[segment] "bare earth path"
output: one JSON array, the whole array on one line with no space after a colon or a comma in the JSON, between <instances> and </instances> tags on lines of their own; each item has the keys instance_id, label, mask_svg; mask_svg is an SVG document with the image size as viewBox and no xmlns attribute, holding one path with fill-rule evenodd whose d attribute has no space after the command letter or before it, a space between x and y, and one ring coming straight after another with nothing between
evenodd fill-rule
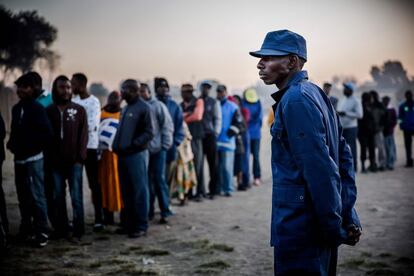
<instances>
[{"instance_id":1,"label":"bare earth path","mask_svg":"<svg viewBox=\"0 0 414 276\"><path fill-rule=\"evenodd\" d=\"M100 234L91 233L92 211L88 185L84 181L85 193L85 207L87 215L87 234L80 245L75 245L65 241L51 241L47 247L39 249L18 245L13 246L4 260L0 262L0 275L124 275L272 275L273 263L272 250L269 246L269 227L271 202L270 141L267 129L265 128L261 151L264 185L252 189L247 192L235 192L232 198L219 198L198 203L191 202L187 207L174 206L175 215L168 226L160 225L155 221L151 225L147 237L134 240L113 234L115 227L110 227ZM340 250L339 275L413 275L414 266L414 169L403 168L402 136L398 133L397 140L399 161L394 171L374 174L358 174L358 199L357 208L364 228L361 242L355 247L342 246ZM16 233L19 221L19 216L12 172L12 165L9 160L5 165L4 186L6 190L12 233Z\"/></svg>"}]
</instances>

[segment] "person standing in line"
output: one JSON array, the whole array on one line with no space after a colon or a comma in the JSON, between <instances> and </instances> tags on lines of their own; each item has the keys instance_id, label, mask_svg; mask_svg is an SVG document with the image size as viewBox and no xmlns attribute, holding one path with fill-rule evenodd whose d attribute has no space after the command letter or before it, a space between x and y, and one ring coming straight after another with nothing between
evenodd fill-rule
<instances>
[{"instance_id":1,"label":"person standing in line","mask_svg":"<svg viewBox=\"0 0 414 276\"><path fill-rule=\"evenodd\" d=\"M166 105L169 112L173 121L174 125L173 143L171 147L167 152L166 163L166 177L169 187L171 183L171 178L175 169L177 157L177 148L185 138L185 135L183 127L183 115L182 111L180 107L172 98L170 94L169 84L165 78L157 77L154 80L154 87L157 99Z\"/></svg>"},{"instance_id":2,"label":"person standing in line","mask_svg":"<svg viewBox=\"0 0 414 276\"><path fill-rule=\"evenodd\" d=\"M165 175L166 159L167 151L171 148L173 141L174 124L167 108L163 103L152 96L149 86L143 82L140 87L140 97L149 104L153 113L154 123L154 130L155 136L150 142L148 147L149 151L149 166L148 171L150 194L149 217L151 221L154 217L154 206L155 198L157 198L161 215L160 224L168 224L167 217L174 215L170 208L169 188L166 182Z\"/></svg>"},{"instance_id":3,"label":"person standing in line","mask_svg":"<svg viewBox=\"0 0 414 276\"><path fill-rule=\"evenodd\" d=\"M139 97L139 89L140 85L136 80L128 79L122 83L121 90L122 97L128 104L123 108L120 122L113 144L113 150L118 156L118 164L120 181L125 213L126 223L125 228L121 228L117 230L118 235L122 233L127 234L131 238L138 238L146 235L148 227L149 197L148 172L148 164L149 160L148 145L155 135L154 128L154 119L149 105Z\"/></svg>"},{"instance_id":4,"label":"person standing in line","mask_svg":"<svg viewBox=\"0 0 414 276\"><path fill-rule=\"evenodd\" d=\"M228 99L233 102L237 105L241 114L242 121L240 125L240 132L236 136L236 145L234 165L234 175L236 178L238 191L246 191L249 186L249 176L248 178L249 170L249 163L248 165L250 155L249 151L249 147L246 147L246 140L248 140L248 129L247 131L248 122L250 118L250 114L247 108L242 107L242 98L237 95L229 96ZM248 152L246 155L246 151Z\"/></svg>"},{"instance_id":5,"label":"person standing in line","mask_svg":"<svg viewBox=\"0 0 414 276\"><path fill-rule=\"evenodd\" d=\"M261 177L260 154L260 150L261 130L263 119L263 113L262 106L255 89L251 88L244 91L243 96L243 106L249 110L251 120L249 122L248 128L250 139L250 150L253 157L253 175L254 179L253 184L257 186L261 185Z\"/></svg>"},{"instance_id":6,"label":"person standing in line","mask_svg":"<svg viewBox=\"0 0 414 276\"><path fill-rule=\"evenodd\" d=\"M268 85L276 85L279 91L273 93L275 118L271 131L272 139L272 162L273 184L271 234L271 244L274 248L274 275L336 275L337 254L338 246L343 243L353 245L357 243L361 234L360 223L354 207L356 196L355 178L352 157L349 147L342 136L342 131L338 117L325 93L313 83L309 82L307 72L302 69L307 60L306 41L302 36L288 30L268 32L259 51L249 52L252 56L260 59L257 65L260 78Z\"/></svg>"},{"instance_id":7,"label":"person standing in line","mask_svg":"<svg viewBox=\"0 0 414 276\"><path fill-rule=\"evenodd\" d=\"M338 100L339 99L334 96L330 95L331 90L332 86L332 84L327 82L326 81L323 85L323 90L328 97L333 106L336 111L337 108Z\"/></svg>"},{"instance_id":8,"label":"person standing in line","mask_svg":"<svg viewBox=\"0 0 414 276\"><path fill-rule=\"evenodd\" d=\"M386 167L386 157L384 139L383 132L387 117L387 113L386 109L380 101L378 93L375 91L370 92L372 99L372 112L374 120L375 136L375 147L378 152L378 171L384 171Z\"/></svg>"},{"instance_id":9,"label":"person standing in line","mask_svg":"<svg viewBox=\"0 0 414 276\"><path fill-rule=\"evenodd\" d=\"M360 143L360 150L361 172L365 173L368 171L373 172L377 171L376 157L375 148L375 122L372 110L372 98L370 92L364 92L361 97L362 99L363 117L360 119L358 119L358 139ZM370 164L367 169L365 162L367 158L367 150L368 153Z\"/></svg>"},{"instance_id":10,"label":"person standing in line","mask_svg":"<svg viewBox=\"0 0 414 276\"><path fill-rule=\"evenodd\" d=\"M9 224L7 214L7 208L4 191L2 184L3 175L2 173L2 169L3 163L5 160L6 155L5 157L4 141L6 137L6 130L4 121L0 110L0 230L3 236L2 237L0 243L0 250L7 247L7 238L9 234Z\"/></svg>"},{"instance_id":11,"label":"person standing in line","mask_svg":"<svg viewBox=\"0 0 414 276\"><path fill-rule=\"evenodd\" d=\"M221 192L223 192L225 197L230 197L234 187L233 179L235 150L236 146L235 138L240 132L240 125L242 124L242 120L240 112L236 104L228 100L228 95L226 86L222 85L217 85L217 100L221 103L222 124L222 128L217 140L218 158L218 165L219 187Z\"/></svg>"},{"instance_id":12,"label":"person standing in line","mask_svg":"<svg viewBox=\"0 0 414 276\"><path fill-rule=\"evenodd\" d=\"M114 225L114 212L119 212L123 209L123 204L119 180L118 165L118 156L113 151L112 147L114 138L118 129L121 111L121 105L122 99L121 94L117 91L112 91L108 97L107 104L102 108L101 115L101 120L99 128L99 145L98 150L99 154L98 175L98 183L100 184L102 193L102 205L104 213L104 225ZM123 223L121 215L121 224Z\"/></svg>"},{"instance_id":13,"label":"person standing in line","mask_svg":"<svg viewBox=\"0 0 414 276\"><path fill-rule=\"evenodd\" d=\"M19 231L19 236L25 240L33 238L30 236L34 234L33 243L39 247L47 246L48 238L47 204L46 202L44 182L44 155L51 140L52 136L51 126L45 111L42 105L35 100L35 85L36 81L33 74L24 74L15 81L17 88L17 93L20 100L12 109L12 119L10 137L6 147L14 154L15 181L21 217L21 223Z\"/></svg>"},{"instance_id":14,"label":"person standing in line","mask_svg":"<svg viewBox=\"0 0 414 276\"><path fill-rule=\"evenodd\" d=\"M363 111L361 102L353 95L355 91L355 86L351 82L343 83L345 97L339 100L337 110L343 129L343 135L351 150L353 158L355 171L357 171L357 150L356 141L358 133L358 122L357 120L363 118Z\"/></svg>"},{"instance_id":15,"label":"person standing in line","mask_svg":"<svg viewBox=\"0 0 414 276\"><path fill-rule=\"evenodd\" d=\"M95 223L93 229L96 233L104 229L103 220L102 195L99 182L98 184L98 149L99 141L98 134L101 112L101 106L99 101L95 96L90 94L87 89L87 77L82 73L74 73L71 81L73 94L75 95L73 102L82 106L86 111L88 119L88 134L87 157L85 161L85 167L89 185L91 191L95 217Z\"/></svg>"},{"instance_id":16,"label":"person standing in line","mask_svg":"<svg viewBox=\"0 0 414 276\"><path fill-rule=\"evenodd\" d=\"M214 199L215 195L219 193L217 186L218 178L217 171L218 167L217 138L221 130L222 122L222 118L220 104L217 100L209 96L210 91L212 86L207 82L203 82L200 86L201 93L200 97L204 103L204 110L202 122L203 126L203 136L204 134L202 149L203 153L206 157L209 168L209 172L210 178L208 186L209 186L209 193L208 195L210 199ZM206 196L204 190L201 196ZM198 185L202 185L199 182ZM204 187L204 181L203 184Z\"/></svg>"},{"instance_id":17,"label":"person standing in line","mask_svg":"<svg viewBox=\"0 0 414 276\"><path fill-rule=\"evenodd\" d=\"M386 168L389 170L393 170L396 159L397 158L396 153L396 148L394 136L394 129L397 124L397 115L396 108L392 107L390 97L384 96L382 99L382 103L386 110L386 118L383 132L386 156Z\"/></svg>"},{"instance_id":18,"label":"person standing in line","mask_svg":"<svg viewBox=\"0 0 414 276\"><path fill-rule=\"evenodd\" d=\"M47 157L50 162L53 181L54 185L53 189L55 214L56 218L53 235L54 239L68 238L75 243L80 243L82 237L85 231L83 197L83 165L87 157L88 129L87 115L85 109L81 106L71 101L72 95L72 89L70 80L65 76L61 75L56 78L52 85L52 98L54 103L47 108L46 111L52 126L53 136L53 140L47 153ZM73 233L71 237L66 205L66 180L68 184L72 205L73 215Z\"/></svg>"},{"instance_id":19,"label":"person standing in line","mask_svg":"<svg viewBox=\"0 0 414 276\"><path fill-rule=\"evenodd\" d=\"M193 94L194 90L192 84L183 84L181 88L181 94L183 101L180 105L183 112L184 118L184 122L187 124L192 137L191 144L194 160L195 171L197 178L197 182L196 193L194 197L194 201L198 202L202 201L204 194L205 196L204 175L204 166L203 143L203 139L205 138L205 134L203 124L204 102L201 98L197 99ZM193 198L190 190L189 199Z\"/></svg>"},{"instance_id":20,"label":"person standing in line","mask_svg":"<svg viewBox=\"0 0 414 276\"><path fill-rule=\"evenodd\" d=\"M404 134L404 141L406 156L406 168L410 168L414 166L412 155L412 138L414 135L414 106L413 95L411 90L407 90L405 93L405 100L399 107L399 111L398 116L400 128Z\"/></svg>"}]
</instances>

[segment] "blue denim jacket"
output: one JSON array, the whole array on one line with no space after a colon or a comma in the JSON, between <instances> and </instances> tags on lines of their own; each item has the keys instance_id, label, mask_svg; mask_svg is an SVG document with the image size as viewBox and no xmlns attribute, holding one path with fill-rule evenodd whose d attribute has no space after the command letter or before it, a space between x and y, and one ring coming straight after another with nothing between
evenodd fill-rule
<instances>
[{"instance_id":1,"label":"blue denim jacket","mask_svg":"<svg viewBox=\"0 0 414 276\"><path fill-rule=\"evenodd\" d=\"M272 157L271 161L273 177L272 213L271 230L271 245L275 247L276 257L280 269L288 267L293 268L315 268L319 267L318 254L320 248L337 246L344 242L347 235L345 229L351 224L361 226L354 207L356 199L355 177L352 158L349 147L342 136L342 129L335 111L329 100L322 90L314 84L307 81L307 71L299 71L289 81L287 87L271 95L277 101L274 106L275 114L275 121L271 128L272 142Z\"/></svg>"}]
</instances>

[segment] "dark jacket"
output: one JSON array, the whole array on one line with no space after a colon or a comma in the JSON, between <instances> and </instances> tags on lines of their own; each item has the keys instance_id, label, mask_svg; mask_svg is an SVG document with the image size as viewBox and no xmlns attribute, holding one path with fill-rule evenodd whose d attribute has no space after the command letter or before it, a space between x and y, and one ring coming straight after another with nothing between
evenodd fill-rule
<instances>
[{"instance_id":1,"label":"dark jacket","mask_svg":"<svg viewBox=\"0 0 414 276\"><path fill-rule=\"evenodd\" d=\"M136 100L123 108L119 125L113 144L113 151L120 156L125 156L146 150L151 139L155 136L154 129L154 120L150 105L138 97Z\"/></svg>"},{"instance_id":2,"label":"dark jacket","mask_svg":"<svg viewBox=\"0 0 414 276\"><path fill-rule=\"evenodd\" d=\"M395 108L389 107L391 108L387 108L387 114L385 124L383 132L384 136L388 136L393 134L394 133L394 129L397 124L397 114Z\"/></svg>"},{"instance_id":3,"label":"dark jacket","mask_svg":"<svg viewBox=\"0 0 414 276\"><path fill-rule=\"evenodd\" d=\"M375 135L376 129L374 116L372 110L372 108L371 104L367 103L362 103L363 111L363 117L360 119L358 119L358 137L363 139L367 137L368 136Z\"/></svg>"},{"instance_id":4,"label":"dark jacket","mask_svg":"<svg viewBox=\"0 0 414 276\"><path fill-rule=\"evenodd\" d=\"M271 245L275 247L278 269L282 271L297 269L312 272L319 272L320 264L319 254L324 248L337 246L346 241L347 237L346 229L352 224L360 226L359 220L354 207L356 196L355 174L353 167L353 161L350 149L342 135L342 129L337 114L325 93L318 87L307 80L307 71L299 71L288 80L287 87L272 95L278 105L274 105L275 115L275 121L271 128L272 142L272 154L271 161L273 177L272 211L271 230Z\"/></svg>"},{"instance_id":5,"label":"dark jacket","mask_svg":"<svg viewBox=\"0 0 414 276\"><path fill-rule=\"evenodd\" d=\"M173 121L174 125L173 144L167 153L167 164L177 159L177 148L185 138L185 135L183 127L183 113L180 107L171 97L172 96L167 96L163 97L157 96L158 99L166 105Z\"/></svg>"},{"instance_id":6,"label":"dark jacket","mask_svg":"<svg viewBox=\"0 0 414 276\"><path fill-rule=\"evenodd\" d=\"M382 132L386 123L387 112L386 109L381 102L374 102L372 105L372 113L374 120L375 133L377 133Z\"/></svg>"},{"instance_id":7,"label":"dark jacket","mask_svg":"<svg viewBox=\"0 0 414 276\"><path fill-rule=\"evenodd\" d=\"M414 131L414 101L410 100L412 101L406 101L402 103L399 107L398 117L400 124L400 126L401 130L406 131Z\"/></svg>"},{"instance_id":8,"label":"dark jacket","mask_svg":"<svg viewBox=\"0 0 414 276\"><path fill-rule=\"evenodd\" d=\"M26 100L20 100L12 109L12 118L10 138L7 144L7 147L14 155L15 160L24 160L45 151L47 145L50 143L52 135L51 126L43 106L33 99L28 99Z\"/></svg>"},{"instance_id":9,"label":"dark jacket","mask_svg":"<svg viewBox=\"0 0 414 276\"><path fill-rule=\"evenodd\" d=\"M46 110L52 126L53 132L53 140L47 154L47 159L53 167L71 166L77 163L82 163L86 160L88 136L88 128L86 111L83 107L71 101L62 113L56 104L50 105Z\"/></svg>"},{"instance_id":10,"label":"dark jacket","mask_svg":"<svg viewBox=\"0 0 414 276\"><path fill-rule=\"evenodd\" d=\"M0 114L0 149L0 162L4 161L5 159L5 155L4 142L6 135L6 130L4 121L2 117L1 112Z\"/></svg>"},{"instance_id":11,"label":"dark jacket","mask_svg":"<svg viewBox=\"0 0 414 276\"><path fill-rule=\"evenodd\" d=\"M251 139L260 139L261 137L261 130L263 118L263 111L262 106L260 100L259 100L255 103L250 103L243 99L242 103L243 107L248 109L250 113L250 120L248 125L248 129L250 136Z\"/></svg>"}]
</instances>

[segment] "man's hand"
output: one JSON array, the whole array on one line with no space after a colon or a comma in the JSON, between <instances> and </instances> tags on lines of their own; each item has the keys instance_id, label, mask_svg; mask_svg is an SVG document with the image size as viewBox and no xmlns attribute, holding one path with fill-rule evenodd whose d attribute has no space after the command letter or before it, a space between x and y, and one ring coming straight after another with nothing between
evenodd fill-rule
<instances>
[{"instance_id":1,"label":"man's hand","mask_svg":"<svg viewBox=\"0 0 414 276\"><path fill-rule=\"evenodd\" d=\"M348 226L346 230L348 235L347 239L345 242L345 244L353 246L357 243L359 242L360 237L362 233L360 228L353 224L352 224Z\"/></svg>"}]
</instances>

